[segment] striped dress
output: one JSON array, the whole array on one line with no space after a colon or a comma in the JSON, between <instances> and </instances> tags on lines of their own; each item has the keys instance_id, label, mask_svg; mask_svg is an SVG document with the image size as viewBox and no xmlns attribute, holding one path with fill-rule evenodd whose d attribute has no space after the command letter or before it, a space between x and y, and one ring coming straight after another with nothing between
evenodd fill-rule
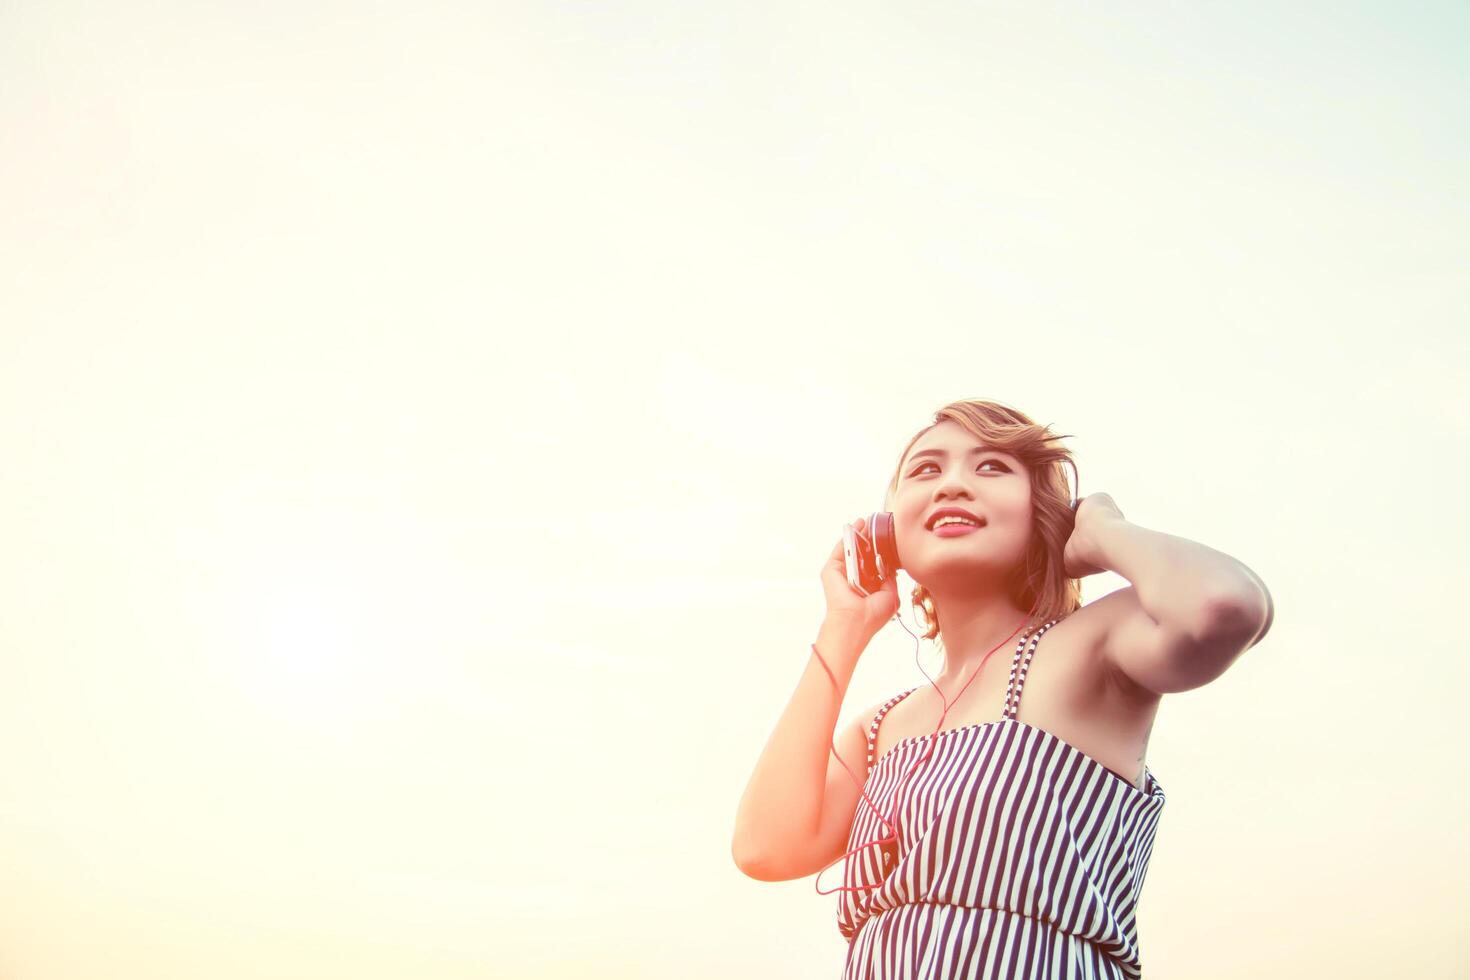
<instances>
[{"instance_id":1,"label":"striped dress","mask_svg":"<svg viewBox=\"0 0 1470 980\"><path fill-rule=\"evenodd\" d=\"M843 980L986 978L1073 980L1080 978L1140 978L1141 966L1135 915L1165 795L1145 765L1142 789L1062 739L1015 719L1023 683L1038 641L1055 619L1019 641L1012 665L1001 719L901 740L873 765L877 730L885 713L917 687L890 699L875 716L868 734L869 773L863 792L890 822L885 826L866 800L859 799L848 846L850 852L897 830L897 839L850 853L844 865L844 887L863 890L838 892L838 925L848 944ZM895 786L903 787L895 816Z\"/></svg>"}]
</instances>

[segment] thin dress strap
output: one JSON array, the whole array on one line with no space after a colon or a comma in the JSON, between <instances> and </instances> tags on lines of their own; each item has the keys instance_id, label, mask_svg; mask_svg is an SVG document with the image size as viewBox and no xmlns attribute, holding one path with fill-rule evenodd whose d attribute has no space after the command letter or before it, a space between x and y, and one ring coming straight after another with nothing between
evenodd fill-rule
<instances>
[{"instance_id":1,"label":"thin dress strap","mask_svg":"<svg viewBox=\"0 0 1470 980\"><path fill-rule=\"evenodd\" d=\"M1005 718L1014 719L1018 708L1022 689L1031 657L1034 653L1040 636L1058 621L1052 620L1039 628L1032 634L1022 636L1014 655L1006 695ZM867 766L870 773L874 765L877 736L882 719L893 706L918 689L914 687L895 696L883 704L871 722L867 735ZM1023 650L1026 655L1022 662Z\"/></svg>"},{"instance_id":2,"label":"thin dress strap","mask_svg":"<svg viewBox=\"0 0 1470 980\"><path fill-rule=\"evenodd\" d=\"M891 708L918 688L916 687L895 696L884 703L871 722L867 735L867 766L870 773L873 768L877 734L882 719Z\"/></svg>"},{"instance_id":3,"label":"thin dress strap","mask_svg":"<svg viewBox=\"0 0 1470 980\"><path fill-rule=\"evenodd\" d=\"M1005 706L1003 717L1008 719L1015 720L1030 662L1041 636L1058 621L1052 620L1037 629L1029 635L1023 635L1014 654L1007 690Z\"/></svg>"}]
</instances>

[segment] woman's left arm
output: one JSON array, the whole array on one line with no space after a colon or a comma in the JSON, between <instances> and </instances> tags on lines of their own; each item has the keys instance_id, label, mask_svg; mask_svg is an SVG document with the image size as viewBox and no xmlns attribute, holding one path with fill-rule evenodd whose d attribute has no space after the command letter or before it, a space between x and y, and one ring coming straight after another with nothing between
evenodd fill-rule
<instances>
[{"instance_id":1,"label":"woman's left arm","mask_svg":"<svg viewBox=\"0 0 1470 980\"><path fill-rule=\"evenodd\" d=\"M1105 633L1100 639L1103 654L1117 670L1145 688L1159 694L1196 688L1221 675L1239 655L1256 643L1269 630L1275 610L1271 597L1260 577L1237 559L1200 543L1129 523L1108 494L1093 494L1082 499L1066 554L1068 575L1079 576L1110 569L1128 580L1133 587L1114 600L1112 594L1097 601L1111 600Z\"/></svg>"}]
</instances>

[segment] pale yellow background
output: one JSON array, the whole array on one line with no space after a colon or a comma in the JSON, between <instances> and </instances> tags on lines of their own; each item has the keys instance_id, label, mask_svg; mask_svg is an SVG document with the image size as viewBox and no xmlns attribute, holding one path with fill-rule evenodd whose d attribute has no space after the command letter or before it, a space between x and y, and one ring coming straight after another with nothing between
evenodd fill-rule
<instances>
[{"instance_id":1,"label":"pale yellow background","mask_svg":"<svg viewBox=\"0 0 1470 980\"><path fill-rule=\"evenodd\" d=\"M317 978L837 977L844 953L831 895L743 878L728 854L735 804L802 667L824 610L816 572L845 521L877 509L900 448L946 400L997 397L1072 436L1084 492L1108 491L1132 521L1226 550L1262 574L1277 603L1272 633L1213 685L1164 700L1147 757L1168 796L1139 913L1145 975L1153 980L1470 975L1463 610L1466 563L1467 13L1463 5L1220 4L1026 9L969 4L203 3L8 3L0 11L0 970L3 980ZM865 654L843 715L921 681L909 635L890 625ZM1126 583L1109 573L1083 581L1089 601Z\"/></svg>"}]
</instances>

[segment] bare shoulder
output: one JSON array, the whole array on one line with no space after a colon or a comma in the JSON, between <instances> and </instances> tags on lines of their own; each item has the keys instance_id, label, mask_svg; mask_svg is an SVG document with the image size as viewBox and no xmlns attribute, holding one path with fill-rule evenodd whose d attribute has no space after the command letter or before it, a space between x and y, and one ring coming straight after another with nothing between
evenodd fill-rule
<instances>
[{"instance_id":1,"label":"bare shoulder","mask_svg":"<svg viewBox=\"0 0 1470 980\"><path fill-rule=\"evenodd\" d=\"M850 724L852 729L862 735L865 742L872 729L873 723L883 709L906 692L901 692L862 708L851 720Z\"/></svg>"},{"instance_id":2,"label":"bare shoulder","mask_svg":"<svg viewBox=\"0 0 1470 980\"><path fill-rule=\"evenodd\" d=\"M867 743L873 721L877 715L888 702L885 700L860 708L854 714L850 715L841 730L843 737L853 749L855 754L866 754Z\"/></svg>"}]
</instances>

